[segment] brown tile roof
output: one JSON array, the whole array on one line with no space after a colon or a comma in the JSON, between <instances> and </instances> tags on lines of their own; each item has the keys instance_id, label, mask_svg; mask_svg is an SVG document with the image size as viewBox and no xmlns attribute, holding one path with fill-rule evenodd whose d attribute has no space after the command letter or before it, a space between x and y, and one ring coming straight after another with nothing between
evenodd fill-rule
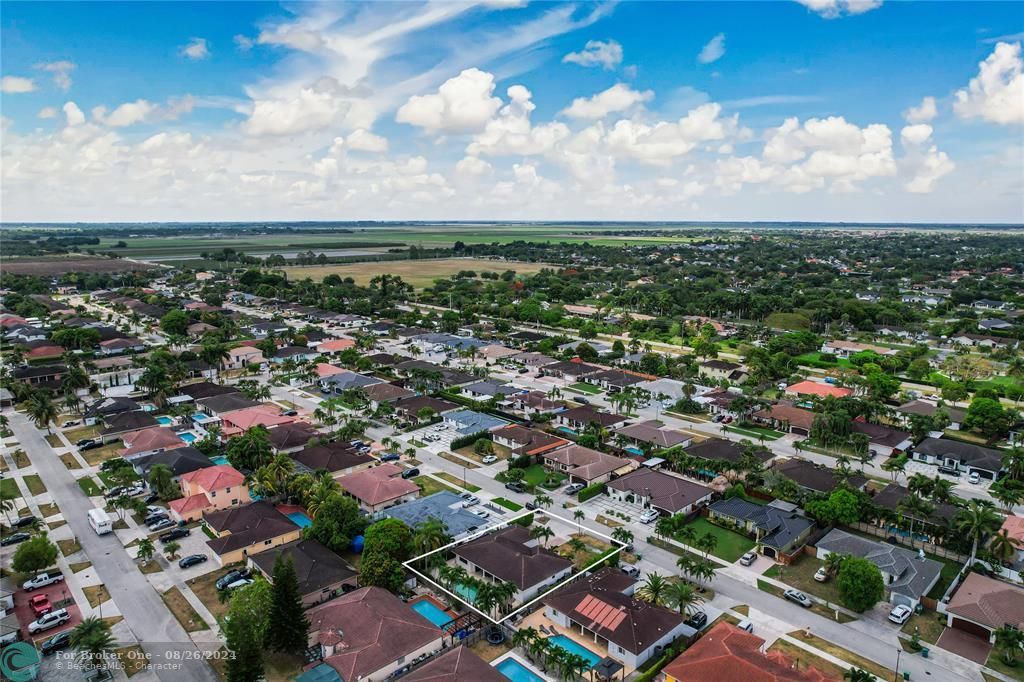
<instances>
[{"instance_id":1,"label":"brown tile roof","mask_svg":"<svg viewBox=\"0 0 1024 682\"><path fill-rule=\"evenodd\" d=\"M311 470L324 470L334 473L366 464L374 461L373 457L358 452L348 444L335 442L312 447L307 447L291 455L293 459Z\"/></svg>"},{"instance_id":2,"label":"brown tile roof","mask_svg":"<svg viewBox=\"0 0 1024 682\"><path fill-rule=\"evenodd\" d=\"M511 424L491 433L495 437L499 437L514 443L514 450L515 454L541 455L550 451L568 444L568 440L540 431L515 424Z\"/></svg>"},{"instance_id":3,"label":"brown tile roof","mask_svg":"<svg viewBox=\"0 0 1024 682\"><path fill-rule=\"evenodd\" d=\"M631 461L582 446L574 445L545 453L543 458L571 467L565 471L572 476L588 481L595 479L629 465Z\"/></svg>"},{"instance_id":4,"label":"brown tile roof","mask_svg":"<svg viewBox=\"0 0 1024 682\"><path fill-rule=\"evenodd\" d=\"M402 478L401 474L405 468L391 464L382 464L379 466L342 477L337 481L342 489L368 505L375 506L416 492L420 489L413 481Z\"/></svg>"},{"instance_id":5,"label":"brown tile roof","mask_svg":"<svg viewBox=\"0 0 1024 682\"><path fill-rule=\"evenodd\" d=\"M611 488L650 496L652 506L672 512L677 512L714 492L709 488L666 473L646 468L642 468L612 481L607 485Z\"/></svg>"},{"instance_id":6,"label":"brown tile roof","mask_svg":"<svg viewBox=\"0 0 1024 682\"><path fill-rule=\"evenodd\" d=\"M669 609L637 599L623 592L635 581L616 569L606 568L590 576L565 585L542 599L544 604L568 616L576 622L632 653L640 654L684 622L683 616Z\"/></svg>"},{"instance_id":7,"label":"brown tile roof","mask_svg":"<svg viewBox=\"0 0 1024 682\"><path fill-rule=\"evenodd\" d=\"M1024 630L1024 589L972 572L967 577L954 594L947 606L948 612L994 629L1008 624Z\"/></svg>"},{"instance_id":8,"label":"brown tile roof","mask_svg":"<svg viewBox=\"0 0 1024 682\"><path fill-rule=\"evenodd\" d=\"M528 530L518 525L513 525L494 533L489 534L458 547L453 550L456 555L462 557L502 580L513 583L521 590L527 589L559 573L572 566L572 562L553 553L535 544L527 546L531 539Z\"/></svg>"},{"instance_id":9,"label":"brown tile roof","mask_svg":"<svg viewBox=\"0 0 1024 682\"><path fill-rule=\"evenodd\" d=\"M310 595L343 582L350 581L357 575L356 571L342 558L320 543L311 539L303 539L285 544L253 556L252 560L265 575L272 578L276 561L280 555L289 555L293 561L301 595Z\"/></svg>"},{"instance_id":10,"label":"brown tile roof","mask_svg":"<svg viewBox=\"0 0 1024 682\"><path fill-rule=\"evenodd\" d=\"M364 387L362 390L369 400L380 402L390 402L414 396L414 392L406 388L389 383L379 383Z\"/></svg>"},{"instance_id":11,"label":"brown tile roof","mask_svg":"<svg viewBox=\"0 0 1024 682\"><path fill-rule=\"evenodd\" d=\"M780 421L788 422L792 426L801 429L809 431L813 423L815 417L815 413L809 410L789 405L777 404L768 408L755 412L753 416L760 419Z\"/></svg>"},{"instance_id":12,"label":"brown tile roof","mask_svg":"<svg viewBox=\"0 0 1024 682\"><path fill-rule=\"evenodd\" d=\"M740 680L744 682L822 682L835 679L812 667L795 669L792 662L782 654L765 654L759 651L765 640L725 622L721 622L707 632L695 643L663 669L667 682L714 682Z\"/></svg>"},{"instance_id":13,"label":"brown tile roof","mask_svg":"<svg viewBox=\"0 0 1024 682\"><path fill-rule=\"evenodd\" d=\"M672 447L693 439L680 431L673 430L665 427L664 423L656 420L648 420L619 428L614 432L625 437L664 448Z\"/></svg>"},{"instance_id":14,"label":"brown tile roof","mask_svg":"<svg viewBox=\"0 0 1024 682\"><path fill-rule=\"evenodd\" d=\"M508 682L507 678L496 669L476 655L466 646L459 646L438 657L402 678L407 682Z\"/></svg>"},{"instance_id":15,"label":"brown tile roof","mask_svg":"<svg viewBox=\"0 0 1024 682\"><path fill-rule=\"evenodd\" d=\"M204 516L205 522L218 533L229 531L228 535L212 539L206 542L211 550L220 555L257 544L299 529L297 525L267 502L260 501L247 505L209 513Z\"/></svg>"},{"instance_id":16,"label":"brown tile roof","mask_svg":"<svg viewBox=\"0 0 1024 682\"><path fill-rule=\"evenodd\" d=\"M381 588L372 586L356 590L310 609L307 613L311 633L318 633L319 642L336 641L334 653L323 660L336 670L343 680L358 680L433 642L440 648L442 631L391 593Z\"/></svg>"},{"instance_id":17,"label":"brown tile roof","mask_svg":"<svg viewBox=\"0 0 1024 682\"><path fill-rule=\"evenodd\" d=\"M312 439L322 435L317 429L308 423L297 420L297 422L283 424L269 430L268 434L271 445L278 450L283 450L306 445Z\"/></svg>"},{"instance_id":18,"label":"brown tile roof","mask_svg":"<svg viewBox=\"0 0 1024 682\"><path fill-rule=\"evenodd\" d=\"M126 448L121 454L125 456L147 451L183 447L185 444L172 429L164 427L151 427L123 435L123 440Z\"/></svg>"}]
</instances>

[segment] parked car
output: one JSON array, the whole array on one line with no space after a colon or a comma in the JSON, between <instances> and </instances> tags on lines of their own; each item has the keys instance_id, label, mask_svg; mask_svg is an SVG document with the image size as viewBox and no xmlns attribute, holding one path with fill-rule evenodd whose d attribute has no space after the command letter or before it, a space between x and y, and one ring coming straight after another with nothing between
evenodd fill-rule
<instances>
[{"instance_id":1,"label":"parked car","mask_svg":"<svg viewBox=\"0 0 1024 682\"><path fill-rule=\"evenodd\" d=\"M702 611L697 611L685 621L686 625L695 629L695 630L699 630L706 625L708 618L706 613Z\"/></svg>"},{"instance_id":2,"label":"parked car","mask_svg":"<svg viewBox=\"0 0 1024 682\"><path fill-rule=\"evenodd\" d=\"M470 509L469 512L483 519L489 518L490 514L485 510L481 508Z\"/></svg>"},{"instance_id":3,"label":"parked car","mask_svg":"<svg viewBox=\"0 0 1024 682\"><path fill-rule=\"evenodd\" d=\"M71 617L66 609L61 609L47 613L41 616L29 624L27 628L30 634L33 634L57 627L69 621Z\"/></svg>"},{"instance_id":4,"label":"parked car","mask_svg":"<svg viewBox=\"0 0 1024 682\"><path fill-rule=\"evenodd\" d=\"M12 528L23 528L31 526L37 522L37 517L33 515L28 516L19 518L12 523Z\"/></svg>"},{"instance_id":5,"label":"parked car","mask_svg":"<svg viewBox=\"0 0 1024 682\"><path fill-rule=\"evenodd\" d=\"M80 420L71 420L64 422L63 427L64 428L72 427L74 426L78 426L82 423L81 422Z\"/></svg>"},{"instance_id":6,"label":"parked car","mask_svg":"<svg viewBox=\"0 0 1024 682\"><path fill-rule=\"evenodd\" d=\"M518 481L513 481L505 484L505 488L514 492L521 493L526 493L526 488L524 484Z\"/></svg>"},{"instance_id":7,"label":"parked car","mask_svg":"<svg viewBox=\"0 0 1024 682\"><path fill-rule=\"evenodd\" d=\"M737 628L752 633L753 629L753 625L749 618L741 621L737 624Z\"/></svg>"},{"instance_id":8,"label":"parked car","mask_svg":"<svg viewBox=\"0 0 1024 682\"><path fill-rule=\"evenodd\" d=\"M815 573L813 577L815 581L824 583L828 581L829 577L829 573L825 566L821 566Z\"/></svg>"},{"instance_id":9,"label":"parked car","mask_svg":"<svg viewBox=\"0 0 1024 682\"><path fill-rule=\"evenodd\" d=\"M629 564L625 564L620 567L623 572L627 575L631 577L638 578L641 572L637 566Z\"/></svg>"},{"instance_id":10,"label":"parked car","mask_svg":"<svg viewBox=\"0 0 1024 682\"><path fill-rule=\"evenodd\" d=\"M195 554L181 558L178 563L180 568L184 569L206 562L209 558L205 555L201 554Z\"/></svg>"},{"instance_id":11,"label":"parked car","mask_svg":"<svg viewBox=\"0 0 1024 682\"><path fill-rule=\"evenodd\" d=\"M420 470L415 467L404 470L401 474L402 479L408 479L413 478L420 475Z\"/></svg>"},{"instance_id":12,"label":"parked car","mask_svg":"<svg viewBox=\"0 0 1024 682\"><path fill-rule=\"evenodd\" d=\"M463 492L460 496L463 500L463 507L470 507L480 503L480 499L476 496L467 492Z\"/></svg>"},{"instance_id":13,"label":"parked car","mask_svg":"<svg viewBox=\"0 0 1024 682\"><path fill-rule=\"evenodd\" d=\"M41 653L45 656L52 654L59 650L66 648L70 645L70 631L66 631L57 634L44 642L40 648Z\"/></svg>"},{"instance_id":14,"label":"parked car","mask_svg":"<svg viewBox=\"0 0 1024 682\"><path fill-rule=\"evenodd\" d=\"M160 541L165 544L190 535L190 529L186 528L175 528L160 536Z\"/></svg>"},{"instance_id":15,"label":"parked car","mask_svg":"<svg viewBox=\"0 0 1024 682\"><path fill-rule=\"evenodd\" d=\"M639 515L638 519L641 523L648 524L654 521L659 518L659 514L656 510L652 509L647 509Z\"/></svg>"},{"instance_id":16,"label":"parked car","mask_svg":"<svg viewBox=\"0 0 1024 682\"><path fill-rule=\"evenodd\" d=\"M31 598L27 601L33 613L37 618L53 610L52 604L49 598L43 594L31 596Z\"/></svg>"},{"instance_id":17,"label":"parked car","mask_svg":"<svg viewBox=\"0 0 1024 682\"><path fill-rule=\"evenodd\" d=\"M787 589L784 593L785 598L798 604L806 608L810 608L813 602L807 595L794 589Z\"/></svg>"},{"instance_id":18,"label":"parked car","mask_svg":"<svg viewBox=\"0 0 1024 682\"><path fill-rule=\"evenodd\" d=\"M757 554L751 551L744 554L740 559L740 564L744 566L750 566L755 562L757 558Z\"/></svg>"},{"instance_id":19,"label":"parked car","mask_svg":"<svg viewBox=\"0 0 1024 682\"><path fill-rule=\"evenodd\" d=\"M909 619L913 612L907 605L897 605L889 613L888 619L893 622L902 625Z\"/></svg>"},{"instance_id":20,"label":"parked car","mask_svg":"<svg viewBox=\"0 0 1024 682\"><path fill-rule=\"evenodd\" d=\"M575 396L571 398L575 402L585 405L590 405L589 401L585 398L581 396Z\"/></svg>"},{"instance_id":21,"label":"parked car","mask_svg":"<svg viewBox=\"0 0 1024 682\"><path fill-rule=\"evenodd\" d=\"M81 439L77 441L75 445L80 449L89 447L94 446L95 442L94 439L86 438L85 439Z\"/></svg>"},{"instance_id":22,"label":"parked car","mask_svg":"<svg viewBox=\"0 0 1024 682\"><path fill-rule=\"evenodd\" d=\"M282 416L289 416L293 417L298 415L297 411L293 409L289 410L287 410L283 412L282 411Z\"/></svg>"},{"instance_id":23,"label":"parked car","mask_svg":"<svg viewBox=\"0 0 1024 682\"><path fill-rule=\"evenodd\" d=\"M976 484L980 483L981 478L978 472L972 471L968 477L968 482L972 484Z\"/></svg>"},{"instance_id":24,"label":"parked car","mask_svg":"<svg viewBox=\"0 0 1024 682\"><path fill-rule=\"evenodd\" d=\"M236 581L249 576L249 572L246 570L232 570L216 581L215 585L218 590L222 590L227 588L227 586Z\"/></svg>"},{"instance_id":25,"label":"parked car","mask_svg":"<svg viewBox=\"0 0 1024 682\"><path fill-rule=\"evenodd\" d=\"M40 573L23 583L22 587L25 591L30 592L34 590L64 581L65 579L64 575L58 571L49 571Z\"/></svg>"},{"instance_id":26,"label":"parked car","mask_svg":"<svg viewBox=\"0 0 1024 682\"><path fill-rule=\"evenodd\" d=\"M541 508L535 502L531 501L530 501L525 504L525 508L532 511Z\"/></svg>"},{"instance_id":27,"label":"parked car","mask_svg":"<svg viewBox=\"0 0 1024 682\"><path fill-rule=\"evenodd\" d=\"M227 591L231 591L251 584L255 581L251 578L245 577L247 578L241 578L227 585L225 588Z\"/></svg>"},{"instance_id":28,"label":"parked car","mask_svg":"<svg viewBox=\"0 0 1024 682\"><path fill-rule=\"evenodd\" d=\"M565 487L563 492L568 495L574 495L578 493L586 487L583 483L573 483Z\"/></svg>"},{"instance_id":29,"label":"parked car","mask_svg":"<svg viewBox=\"0 0 1024 682\"><path fill-rule=\"evenodd\" d=\"M481 460L483 464L490 464L498 461L498 457L494 455L484 455Z\"/></svg>"},{"instance_id":30,"label":"parked car","mask_svg":"<svg viewBox=\"0 0 1024 682\"><path fill-rule=\"evenodd\" d=\"M387 462L396 461L400 460L401 454L392 452L387 452L379 455L379 461L383 462Z\"/></svg>"},{"instance_id":31,"label":"parked car","mask_svg":"<svg viewBox=\"0 0 1024 682\"><path fill-rule=\"evenodd\" d=\"M175 526L174 522L168 518L164 517L164 518L157 519L147 524L149 531L154 532L160 531Z\"/></svg>"},{"instance_id":32,"label":"parked car","mask_svg":"<svg viewBox=\"0 0 1024 682\"><path fill-rule=\"evenodd\" d=\"M160 510L160 511L151 513L147 513L143 520L144 524L149 525L158 521L164 519L168 518L168 514L167 510Z\"/></svg>"},{"instance_id":33,"label":"parked car","mask_svg":"<svg viewBox=\"0 0 1024 682\"><path fill-rule=\"evenodd\" d=\"M0 539L0 546L8 546L20 543L28 540L32 537L27 533L15 533Z\"/></svg>"}]
</instances>

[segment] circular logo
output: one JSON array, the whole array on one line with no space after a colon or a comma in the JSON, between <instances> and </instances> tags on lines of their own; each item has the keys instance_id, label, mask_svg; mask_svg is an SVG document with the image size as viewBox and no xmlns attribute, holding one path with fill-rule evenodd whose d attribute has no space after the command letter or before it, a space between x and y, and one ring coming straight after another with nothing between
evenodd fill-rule
<instances>
[{"instance_id":1,"label":"circular logo","mask_svg":"<svg viewBox=\"0 0 1024 682\"><path fill-rule=\"evenodd\" d=\"M38 665L41 659L39 653L31 644L24 642L16 642L3 649L0 655L0 671L12 682L27 682L35 678L38 673Z\"/></svg>"}]
</instances>

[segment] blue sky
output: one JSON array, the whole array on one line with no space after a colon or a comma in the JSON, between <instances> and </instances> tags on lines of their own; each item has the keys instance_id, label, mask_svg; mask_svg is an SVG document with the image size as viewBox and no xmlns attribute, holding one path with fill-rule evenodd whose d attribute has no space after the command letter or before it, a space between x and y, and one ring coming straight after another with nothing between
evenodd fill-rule
<instances>
[{"instance_id":1,"label":"blue sky","mask_svg":"<svg viewBox=\"0 0 1024 682\"><path fill-rule=\"evenodd\" d=\"M878 1L538 3L501 0L479 3L4 3L2 26L4 220L403 219L585 219L967 221L1024 222L1024 76L1021 72L1024 9L1012 2L924 3Z\"/></svg>"}]
</instances>

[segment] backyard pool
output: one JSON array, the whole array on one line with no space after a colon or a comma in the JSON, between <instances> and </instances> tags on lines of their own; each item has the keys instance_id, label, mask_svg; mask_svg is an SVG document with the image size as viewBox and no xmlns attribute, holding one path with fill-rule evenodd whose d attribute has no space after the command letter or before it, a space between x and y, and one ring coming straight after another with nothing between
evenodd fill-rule
<instances>
[{"instance_id":1,"label":"backyard pool","mask_svg":"<svg viewBox=\"0 0 1024 682\"><path fill-rule=\"evenodd\" d=\"M298 511L296 512L291 512L286 514L286 516L301 528L305 528L311 525L312 522L308 515L303 512Z\"/></svg>"},{"instance_id":2,"label":"backyard pool","mask_svg":"<svg viewBox=\"0 0 1024 682\"><path fill-rule=\"evenodd\" d=\"M187 444L191 445L193 443L199 438L195 433L190 431L186 431L177 434L179 438Z\"/></svg>"},{"instance_id":3,"label":"backyard pool","mask_svg":"<svg viewBox=\"0 0 1024 682\"><path fill-rule=\"evenodd\" d=\"M496 669L505 677L514 682L544 682L543 678L535 674L517 660L513 658L508 658L496 665Z\"/></svg>"},{"instance_id":4,"label":"backyard pool","mask_svg":"<svg viewBox=\"0 0 1024 682\"><path fill-rule=\"evenodd\" d=\"M218 455L210 458L211 462L212 462L216 465L225 465L229 464L228 458L222 455Z\"/></svg>"},{"instance_id":5,"label":"backyard pool","mask_svg":"<svg viewBox=\"0 0 1024 682\"><path fill-rule=\"evenodd\" d=\"M410 606L415 611L426 618L435 625L440 628L453 620L449 614L429 600L425 599L421 599L411 603Z\"/></svg>"},{"instance_id":6,"label":"backyard pool","mask_svg":"<svg viewBox=\"0 0 1024 682\"><path fill-rule=\"evenodd\" d=\"M166 426L172 425L174 422L173 418L166 416L160 416L155 419L160 424Z\"/></svg>"},{"instance_id":7,"label":"backyard pool","mask_svg":"<svg viewBox=\"0 0 1024 682\"><path fill-rule=\"evenodd\" d=\"M474 587L460 583L458 583L451 589L459 596L471 603L475 604L477 596L477 589Z\"/></svg>"},{"instance_id":8,"label":"backyard pool","mask_svg":"<svg viewBox=\"0 0 1024 682\"><path fill-rule=\"evenodd\" d=\"M565 635L560 634L548 638L549 643L573 654L580 656L586 660L591 668L601 661L602 657L583 646Z\"/></svg>"}]
</instances>

